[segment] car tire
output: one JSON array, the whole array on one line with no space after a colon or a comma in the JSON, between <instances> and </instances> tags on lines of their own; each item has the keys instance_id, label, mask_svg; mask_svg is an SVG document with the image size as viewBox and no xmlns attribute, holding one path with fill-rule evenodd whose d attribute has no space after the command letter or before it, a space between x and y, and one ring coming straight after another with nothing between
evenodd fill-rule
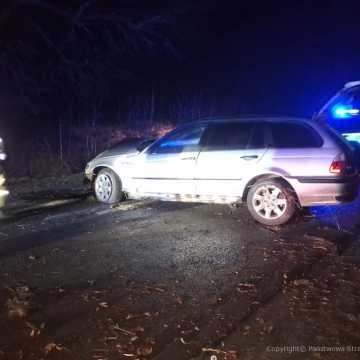
<instances>
[{"instance_id":1,"label":"car tire","mask_svg":"<svg viewBox=\"0 0 360 360\"><path fill-rule=\"evenodd\" d=\"M122 184L120 179L116 173L110 169L106 168L100 171L96 176L94 183L94 189L95 195L98 201L104 203L109 204L113 204L121 201L122 197Z\"/></svg>"},{"instance_id":2,"label":"car tire","mask_svg":"<svg viewBox=\"0 0 360 360\"><path fill-rule=\"evenodd\" d=\"M272 226L281 225L289 221L295 212L297 203L295 194L289 186L282 181L277 179L269 179L265 180L261 180L255 183L250 189L247 196L247 206L251 214L256 221L268 226Z\"/></svg>"}]
</instances>

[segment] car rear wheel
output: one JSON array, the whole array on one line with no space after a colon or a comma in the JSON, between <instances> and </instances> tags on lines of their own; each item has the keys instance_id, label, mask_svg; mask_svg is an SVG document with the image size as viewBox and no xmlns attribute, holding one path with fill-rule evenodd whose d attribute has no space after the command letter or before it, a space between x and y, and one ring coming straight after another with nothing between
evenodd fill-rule
<instances>
[{"instance_id":1,"label":"car rear wheel","mask_svg":"<svg viewBox=\"0 0 360 360\"><path fill-rule=\"evenodd\" d=\"M291 189L282 182L275 179L273 180L260 180L251 187L247 197L247 205L250 212L254 219L263 224L271 226L280 225L286 223L294 215L296 208L296 199Z\"/></svg>"},{"instance_id":2,"label":"car rear wheel","mask_svg":"<svg viewBox=\"0 0 360 360\"><path fill-rule=\"evenodd\" d=\"M94 189L96 197L100 202L108 204L112 204L120 201L122 197L122 186L121 181L117 175L110 169L102 169L97 175L95 179L94 185Z\"/></svg>"}]
</instances>

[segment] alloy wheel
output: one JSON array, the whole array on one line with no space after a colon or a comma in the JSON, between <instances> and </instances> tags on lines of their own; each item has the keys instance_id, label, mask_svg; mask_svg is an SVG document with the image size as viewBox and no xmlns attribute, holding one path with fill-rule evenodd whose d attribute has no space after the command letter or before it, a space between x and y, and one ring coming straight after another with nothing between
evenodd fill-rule
<instances>
[{"instance_id":1,"label":"alloy wheel","mask_svg":"<svg viewBox=\"0 0 360 360\"><path fill-rule=\"evenodd\" d=\"M97 196L101 201L106 202L110 199L112 192L112 183L111 179L108 175L104 174L100 174L96 179L95 184L95 191Z\"/></svg>"},{"instance_id":2,"label":"alloy wheel","mask_svg":"<svg viewBox=\"0 0 360 360\"><path fill-rule=\"evenodd\" d=\"M266 219L271 220L277 219L281 217L285 213L287 206L288 202L284 194L280 188L274 185L265 185L258 188L254 194L252 201L254 209L258 215Z\"/></svg>"}]
</instances>

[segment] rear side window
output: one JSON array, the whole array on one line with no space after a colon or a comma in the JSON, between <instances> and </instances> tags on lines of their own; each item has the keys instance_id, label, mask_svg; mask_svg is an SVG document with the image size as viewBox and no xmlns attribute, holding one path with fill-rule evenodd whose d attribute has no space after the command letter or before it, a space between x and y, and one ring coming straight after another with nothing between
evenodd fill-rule
<instances>
[{"instance_id":1,"label":"rear side window","mask_svg":"<svg viewBox=\"0 0 360 360\"><path fill-rule=\"evenodd\" d=\"M205 145L207 149L212 150L227 150L246 149L251 144L255 125L256 124L247 122L229 122L225 123L211 124L208 129L208 133L206 135ZM262 141L259 138L258 141Z\"/></svg>"},{"instance_id":2,"label":"rear side window","mask_svg":"<svg viewBox=\"0 0 360 360\"><path fill-rule=\"evenodd\" d=\"M316 131L309 126L301 124L291 123L285 122L283 123L269 123L270 128L273 140L273 146L277 148L312 148L321 147L323 143L322 139L316 132Z\"/></svg>"}]
</instances>

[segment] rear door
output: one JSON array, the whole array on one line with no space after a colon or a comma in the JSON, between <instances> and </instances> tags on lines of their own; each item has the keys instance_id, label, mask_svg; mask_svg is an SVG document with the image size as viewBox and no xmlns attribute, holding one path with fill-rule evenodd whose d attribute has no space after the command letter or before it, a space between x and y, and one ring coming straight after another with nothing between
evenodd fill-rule
<instances>
[{"instance_id":1,"label":"rear door","mask_svg":"<svg viewBox=\"0 0 360 360\"><path fill-rule=\"evenodd\" d=\"M196 178L196 193L203 196L209 196L209 200L212 196L237 197L242 195L244 185L244 178L248 178L249 174L255 171L258 163L264 155L265 151L264 132L258 123L250 121L229 121L210 124L204 135L202 147L197 162L195 180Z\"/></svg>"},{"instance_id":2,"label":"rear door","mask_svg":"<svg viewBox=\"0 0 360 360\"><path fill-rule=\"evenodd\" d=\"M323 147L324 141L315 129L310 125L302 122L294 121L280 121L278 122L269 122L268 124L270 131L270 148L267 157L272 160L267 162L275 169L279 169L279 171L284 171L284 175L302 180L308 179L310 181L319 177L329 177L329 169L332 162L339 150L329 145Z\"/></svg>"}]
</instances>

